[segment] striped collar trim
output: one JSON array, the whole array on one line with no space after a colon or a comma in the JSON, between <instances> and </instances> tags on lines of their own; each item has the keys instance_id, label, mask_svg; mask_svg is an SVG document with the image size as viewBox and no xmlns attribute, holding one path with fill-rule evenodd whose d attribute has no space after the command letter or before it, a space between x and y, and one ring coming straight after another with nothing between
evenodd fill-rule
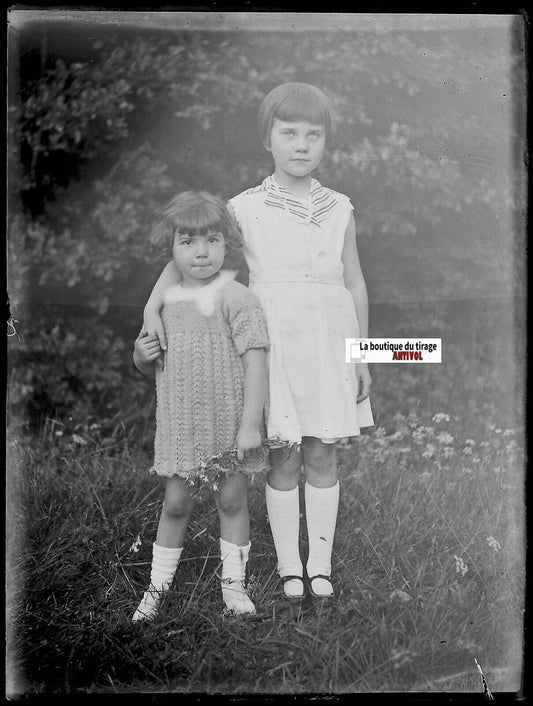
<instances>
[{"instance_id":1,"label":"striped collar trim","mask_svg":"<svg viewBox=\"0 0 533 706\"><path fill-rule=\"evenodd\" d=\"M334 197L331 190L324 188L317 180L312 178L308 203L294 198L288 190L278 184L273 177L269 175L256 190L266 190L265 204L288 211L291 215L305 223L314 222L317 226L324 220L332 209L339 203L339 199Z\"/></svg>"}]
</instances>

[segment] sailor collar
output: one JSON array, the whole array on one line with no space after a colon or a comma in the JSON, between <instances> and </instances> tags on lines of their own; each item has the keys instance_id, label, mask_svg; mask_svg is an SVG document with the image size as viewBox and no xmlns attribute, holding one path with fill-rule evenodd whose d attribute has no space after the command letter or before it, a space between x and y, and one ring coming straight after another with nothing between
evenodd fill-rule
<instances>
[{"instance_id":1,"label":"sailor collar","mask_svg":"<svg viewBox=\"0 0 533 706\"><path fill-rule=\"evenodd\" d=\"M334 192L322 186L316 179L312 178L310 188L309 197L307 202L297 199L286 189L278 184L273 176L269 176L262 182L261 186L267 193L265 200L265 204L278 208L284 209L296 219L306 223L312 223L319 225L327 216L332 209L339 203L339 199L334 196Z\"/></svg>"}]
</instances>

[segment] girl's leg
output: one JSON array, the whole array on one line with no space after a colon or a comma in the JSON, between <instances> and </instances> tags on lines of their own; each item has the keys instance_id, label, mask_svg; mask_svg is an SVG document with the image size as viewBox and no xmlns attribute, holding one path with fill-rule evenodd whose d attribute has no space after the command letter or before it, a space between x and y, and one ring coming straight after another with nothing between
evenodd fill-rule
<instances>
[{"instance_id":1,"label":"girl's leg","mask_svg":"<svg viewBox=\"0 0 533 706\"><path fill-rule=\"evenodd\" d=\"M181 478L174 476L166 479L165 497L159 523L156 541L153 545L153 551L149 589L145 593L133 617L134 622L141 620L150 620L155 617L163 594L170 587L182 553L187 527L194 504L190 497L188 488Z\"/></svg>"},{"instance_id":2,"label":"girl's leg","mask_svg":"<svg viewBox=\"0 0 533 706\"><path fill-rule=\"evenodd\" d=\"M283 581L283 588L286 598L302 598L304 594L303 575L303 568L299 551L299 528L300 520L298 483L301 467L302 459L299 451L292 451L288 457L286 449L278 449L271 452L270 457L271 469L268 474L265 492L265 496L270 525L277 556L277 566L279 574Z\"/></svg>"},{"instance_id":3,"label":"girl's leg","mask_svg":"<svg viewBox=\"0 0 533 706\"><path fill-rule=\"evenodd\" d=\"M216 500L220 521L220 548L222 564L221 585L223 600L227 610L237 614L255 613L255 607L245 591L244 585L246 566L251 545L249 538L249 520L247 496L247 478L241 473L229 476L222 482L216 495Z\"/></svg>"},{"instance_id":4,"label":"girl's leg","mask_svg":"<svg viewBox=\"0 0 533 706\"><path fill-rule=\"evenodd\" d=\"M302 451L306 476L305 491L306 519L308 534L309 553L306 567L312 593L321 597L333 596L333 589L329 580L331 573L331 557L337 517L339 497L339 487L336 462L335 443L327 444L314 437L305 437L302 441Z\"/></svg>"}]
</instances>

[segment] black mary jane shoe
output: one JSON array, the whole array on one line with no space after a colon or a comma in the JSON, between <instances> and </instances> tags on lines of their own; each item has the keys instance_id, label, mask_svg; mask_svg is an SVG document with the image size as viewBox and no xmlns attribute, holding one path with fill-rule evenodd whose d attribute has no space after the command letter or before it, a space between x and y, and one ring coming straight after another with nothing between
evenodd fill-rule
<instances>
[{"instance_id":1,"label":"black mary jane shoe","mask_svg":"<svg viewBox=\"0 0 533 706\"><path fill-rule=\"evenodd\" d=\"M308 587L310 595L315 598L322 600L329 600L334 598L334 593L328 594L317 594L313 589L312 584L313 580L318 579L324 579L331 583L331 577L326 575L318 574L308 578Z\"/></svg>"},{"instance_id":2,"label":"black mary jane shoe","mask_svg":"<svg viewBox=\"0 0 533 706\"><path fill-rule=\"evenodd\" d=\"M293 601L300 601L304 599L306 595L306 588L304 580L302 576L292 575L286 575L280 577L283 587L283 595L286 600ZM302 583L303 591L301 595L290 595L285 592L285 583L290 580L297 580Z\"/></svg>"}]
</instances>

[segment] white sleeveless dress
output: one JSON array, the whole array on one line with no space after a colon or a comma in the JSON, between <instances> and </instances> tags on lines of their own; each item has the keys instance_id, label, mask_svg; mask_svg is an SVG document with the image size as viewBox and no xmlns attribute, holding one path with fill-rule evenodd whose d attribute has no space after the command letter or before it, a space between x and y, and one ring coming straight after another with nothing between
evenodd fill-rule
<instances>
[{"instance_id":1,"label":"white sleeveless dress","mask_svg":"<svg viewBox=\"0 0 533 706\"><path fill-rule=\"evenodd\" d=\"M250 288L258 298L266 315L270 345L268 357L269 373L269 391L265 414L268 438L298 443L304 435L329 441L360 434L360 428L374 424L369 399L357 404L356 365L345 361L345 339L359 336L359 328L353 298L344 285L342 255L345 233L353 206L347 196L323 187L313 178L308 203L297 200L268 176L261 185L243 192L229 201L243 233L243 250L250 272Z\"/></svg>"}]
</instances>

